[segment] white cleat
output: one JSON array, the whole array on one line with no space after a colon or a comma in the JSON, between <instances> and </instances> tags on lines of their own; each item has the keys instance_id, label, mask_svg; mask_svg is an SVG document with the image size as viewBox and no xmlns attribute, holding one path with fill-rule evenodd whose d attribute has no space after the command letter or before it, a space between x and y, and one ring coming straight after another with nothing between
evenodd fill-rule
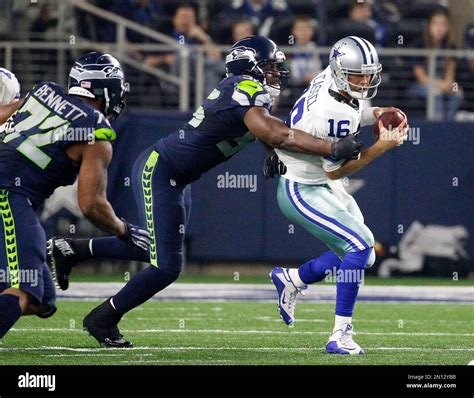
<instances>
[{"instance_id":1,"label":"white cleat","mask_svg":"<svg viewBox=\"0 0 474 398\"><path fill-rule=\"evenodd\" d=\"M282 319L288 326L292 327L295 321L294 316L296 301L297 297L300 293L303 294L302 290L307 289L306 285L300 289L296 287L288 273L288 269L278 267L273 269L269 275L277 290L278 300L278 308Z\"/></svg>"},{"instance_id":2,"label":"white cleat","mask_svg":"<svg viewBox=\"0 0 474 398\"><path fill-rule=\"evenodd\" d=\"M347 323L342 326L342 328L337 330L332 333L326 346L326 353L337 354L361 355L365 354L364 350L355 342L352 337L355 333L353 331L352 325Z\"/></svg>"}]
</instances>

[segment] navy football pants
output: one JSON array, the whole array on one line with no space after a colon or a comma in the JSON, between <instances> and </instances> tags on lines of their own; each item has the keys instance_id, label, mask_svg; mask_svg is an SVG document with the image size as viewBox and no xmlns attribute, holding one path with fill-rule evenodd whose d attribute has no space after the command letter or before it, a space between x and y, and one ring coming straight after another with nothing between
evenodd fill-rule
<instances>
[{"instance_id":1,"label":"navy football pants","mask_svg":"<svg viewBox=\"0 0 474 398\"><path fill-rule=\"evenodd\" d=\"M190 216L191 206L191 200L190 185L183 185L178 182L172 170L166 161L160 157L157 151L152 147L142 153L134 164L132 174L132 185L140 218L140 225L146 226L152 238L152 242L149 251L149 260L151 264L171 274L179 274L183 261L183 246L185 235L185 230Z\"/></svg>"},{"instance_id":2,"label":"navy football pants","mask_svg":"<svg viewBox=\"0 0 474 398\"><path fill-rule=\"evenodd\" d=\"M41 305L46 307L43 316L52 315L56 309L55 304L55 287L49 270L46 264L46 236L38 218L27 197L4 189L0 189L0 214L2 221L0 221L0 291L10 288L16 288L28 293L33 297L35 305Z\"/></svg>"}]
</instances>

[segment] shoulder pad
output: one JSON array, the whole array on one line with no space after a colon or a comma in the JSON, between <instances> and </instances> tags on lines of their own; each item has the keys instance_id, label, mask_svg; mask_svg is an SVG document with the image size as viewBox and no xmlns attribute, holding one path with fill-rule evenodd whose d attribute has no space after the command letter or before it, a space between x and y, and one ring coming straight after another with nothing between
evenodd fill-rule
<instances>
[{"instance_id":1,"label":"shoulder pad","mask_svg":"<svg viewBox=\"0 0 474 398\"><path fill-rule=\"evenodd\" d=\"M238 83L236 88L240 91L247 93L251 98L255 96L256 94L261 92L265 90L262 85L258 82L251 80L246 79L248 80L243 80Z\"/></svg>"}]
</instances>

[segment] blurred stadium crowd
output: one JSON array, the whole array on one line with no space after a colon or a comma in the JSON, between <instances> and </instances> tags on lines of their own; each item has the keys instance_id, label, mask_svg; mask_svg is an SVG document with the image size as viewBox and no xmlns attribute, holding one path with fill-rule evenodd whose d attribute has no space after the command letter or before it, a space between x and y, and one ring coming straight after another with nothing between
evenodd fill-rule
<instances>
[{"instance_id":1,"label":"blurred stadium crowd","mask_svg":"<svg viewBox=\"0 0 474 398\"><path fill-rule=\"evenodd\" d=\"M205 46L205 94L224 76L224 50L234 42L251 34L260 34L271 38L279 45L293 47L287 54L292 75L289 89L283 94L279 105L282 110L290 108L303 89L316 74L327 66L327 53L317 52L318 48L330 46L339 38L349 35L358 35L370 40L379 48L456 49L452 37L453 20L450 15L449 1L403 0L358 1L354 0L218 0L214 1L152 0L87 0L89 3L167 35L182 44ZM426 101L430 84L428 76L429 68L426 57L401 54L380 57L384 70L383 81L377 100L377 104L401 106L414 116L426 116ZM462 115L474 116L474 59L467 57L436 57L434 93L436 118L442 120L460 119ZM3 0L0 7L0 40L52 41L65 39L58 36L57 1ZM95 43L112 43L117 41L115 24L71 7L62 28ZM131 104L137 106L168 108L177 108L176 87L152 78L130 66L127 71L132 87L144 87L153 91L153 96L140 95L130 99ZM144 65L178 75L179 61L174 51L145 51L137 49L134 45L157 42L127 28L128 54ZM37 79L47 78L56 61L55 50L34 49L22 57L34 63ZM474 49L474 23L463 26L463 39L457 49Z\"/></svg>"}]
</instances>

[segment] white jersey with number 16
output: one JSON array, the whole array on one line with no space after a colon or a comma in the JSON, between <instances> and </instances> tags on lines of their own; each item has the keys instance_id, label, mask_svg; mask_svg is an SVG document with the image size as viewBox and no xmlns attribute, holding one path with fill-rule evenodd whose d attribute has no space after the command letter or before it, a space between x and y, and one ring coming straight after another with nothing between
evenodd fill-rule
<instances>
[{"instance_id":1,"label":"white jersey with number 16","mask_svg":"<svg viewBox=\"0 0 474 398\"><path fill-rule=\"evenodd\" d=\"M348 100L340 94L331 76L330 68L328 66L324 71L315 77L292 109L287 122L289 126L302 130L318 138L336 142L350 133L354 133L359 129L360 121L360 114L357 100ZM337 161L328 156L318 156L291 152L284 150L276 150L280 159L287 167L287 173L283 176L289 180L312 185L329 183L329 179L325 176L325 171L334 171L340 167L344 160Z\"/></svg>"}]
</instances>

